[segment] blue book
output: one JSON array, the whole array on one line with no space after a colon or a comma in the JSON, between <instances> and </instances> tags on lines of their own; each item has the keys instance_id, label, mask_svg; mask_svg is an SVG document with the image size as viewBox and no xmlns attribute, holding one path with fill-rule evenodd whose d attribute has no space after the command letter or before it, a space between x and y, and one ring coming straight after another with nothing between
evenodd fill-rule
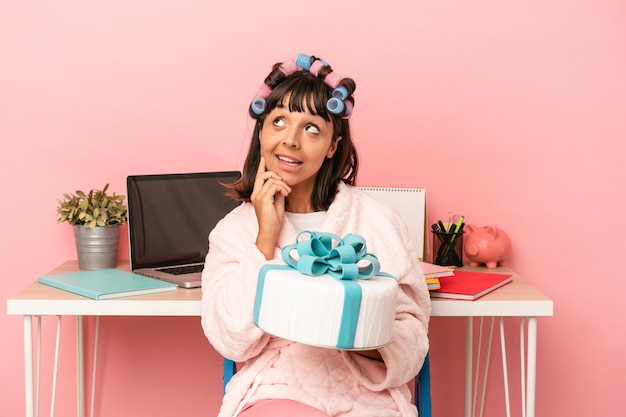
<instances>
[{"instance_id":1,"label":"blue book","mask_svg":"<svg viewBox=\"0 0 626 417\"><path fill-rule=\"evenodd\" d=\"M103 269L105 270L84 271L43 276L38 279L40 283L87 297L98 300L117 298L172 291L177 290L177 285L117 269Z\"/></svg>"}]
</instances>

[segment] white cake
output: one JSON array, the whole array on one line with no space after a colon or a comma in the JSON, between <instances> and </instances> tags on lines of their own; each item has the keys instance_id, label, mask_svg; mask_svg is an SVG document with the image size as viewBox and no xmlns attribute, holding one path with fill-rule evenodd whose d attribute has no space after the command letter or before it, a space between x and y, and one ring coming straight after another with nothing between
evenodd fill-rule
<instances>
[{"instance_id":1,"label":"white cake","mask_svg":"<svg viewBox=\"0 0 626 417\"><path fill-rule=\"evenodd\" d=\"M341 281L326 274L318 276L303 275L296 270L285 266L269 266L268 271L260 273L255 304L255 322L258 327L270 334L286 339L310 345L333 348L359 350L381 347L391 342L398 289L396 278L388 276L375 276L367 280L349 280ZM354 284L360 287L361 301L352 293ZM351 320L349 315L357 313L358 317ZM344 305L352 306L344 313ZM346 293L346 286L353 288Z\"/></svg>"}]
</instances>

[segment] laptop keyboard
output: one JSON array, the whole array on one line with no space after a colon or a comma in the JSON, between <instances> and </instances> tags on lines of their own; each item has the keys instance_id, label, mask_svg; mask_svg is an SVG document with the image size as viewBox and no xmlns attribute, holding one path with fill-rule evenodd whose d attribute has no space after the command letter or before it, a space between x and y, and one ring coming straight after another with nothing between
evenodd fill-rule
<instances>
[{"instance_id":1,"label":"laptop keyboard","mask_svg":"<svg viewBox=\"0 0 626 417\"><path fill-rule=\"evenodd\" d=\"M203 272L202 271L205 265L201 264L194 264L196 265L191 265L175 267L170 267L157 269L157 271L169 273L175 275L181 275L191 273Z\"/></svg>"}]
</instances>

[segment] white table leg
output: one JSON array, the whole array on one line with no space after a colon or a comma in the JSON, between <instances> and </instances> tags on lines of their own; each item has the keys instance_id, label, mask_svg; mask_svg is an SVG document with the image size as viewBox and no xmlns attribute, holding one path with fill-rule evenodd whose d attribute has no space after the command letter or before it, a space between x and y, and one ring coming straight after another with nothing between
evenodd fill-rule
<instances>
[{"instance_id":1,"label":"white table leg","mask_svg":"<svg viewBox=\"0 0 626 417\"><path fill-rule=\"evenodd\" d=\"M466 353L465 392L465 417L472 417L472 371L473 329L473 317L466 317L466 345L465 349Z\"/></svg>"},{"instance_id":2,"label":"white table leg","mask_svg":"<svg viewBox=\"0 0 626 417\"><path fill-rule=\"evenodd\" d=\"M26 404L25 413L26 417L34 417L34 393L33 389L34 385L33 376L33 350L32 327L32 316L28 315L23 316L24 332L24 353L25 375L25 398Z\"/></svg>"},{"instance_id":3,"label":"white table leg","mask_svg":"<svg viewBox=\"0 0 626 417\"><path fill-rule=\"evenodd\" d=\"M480 411L478 415L479 417L483 417L484 413L484 409L486 394L486 389L489 370L491 346L492 346L493 335L494 323L495 317L491 317L489 335L487 345L487 351L485 357L485 367L483 373L483 383L481 391L481 400Z\"/></svg>"},{"instance_id":4,"label":"white table leg","mask_svg":"<svg viewBox=\"0 0 626 417\"><path fill-rule=\"evenodd\" d=\"M99 334L99 330L100 316L96 316L96 320L94 342L93 360L92 377L91 391L90 408L90 412L89 416L92 417L94 416L95 404L95 396L97 376L97 362L98 354Z\"/></svg>"},{"instance_id":5,"label":"white table leg","mask_svg":"<svg viewBox=\"0 0 626 417\"><path fill-rule=\"evenodd\" d=\"M83 316L76 316L76 356L77 364L76 362L77 376L77 413L78 417L85 417L85 406L84 401L85 397L84 390L84 355L83 332Z\"/></svg>"},{"instance_id":6,"label":"white table leg","mask_svg":"<svg viewBox=\"0 0 626 417\"><path fill-rule=\"evenodd\" d=\"M527 328L528 335L527 360L527 388L526 392L527 396L526 401L526 407L527 417L535 417L535 402L536 380L536 362L537 340L537 317L528 317L528 330Z\"/></svg>"},{"instance_id":7,"label":"white table leg","mask_svg":"<svg viewBox=\"0 0 626 417\"><path fill-rule=\"evenodd\" d=\"M52 392L51 397L50 416L54 417L55 405L57 384L58 378L58 368L60 347L61 331L62 316L58 315L57 318L56 341L55 346L54 365L53 369L53 373Z\"/></svg>"},{"instance_id":8,"label":"white table leg","mask_svg":"<svg viewBox=\"0 0 626 417\"><path fill-rule=\"evenodd\" d=\"M483 317L480 317L478 323L479 325L477 346L474 365L473 368L476 369L473 376L472 397L472 417L476 417L477 398L478 390L478 381L480 370L481 355L482 351L483 329ZM488 359L487 357L486 363L488 363ZM482 417L480 413L478 417Z\"/></svg>"},{"instance_id":9,"label":"white table leg","mask_svg":"<svg viewBox=\"0 0 626 417\"><path fill-rule=\"evenodd\" d=\"M34 417L38 417L40 409L39 405L40 403L40 392L41 370L41 346L42 334L41 336L42 328L42 316L37 316L37 334L36 338L37 344L37 351L36 355L37 361L37 365L35 377L35 386L34 413Z\"/></svg>"},{"instance_id":10,"label":"white table leg","mask_svg":"<svg viewBox=\"0 0 626 417\"><path fill-rule=\"evenodd\" d=\"M511 417L510 404L510 400L508 378L507 353L506 355L506 338L504 324L504 317L500 317L500 325L501 347L501 354L502 362L503 376L505 399L505 408L507 417Z\"/></svg>"},{"instance_id":11,"label":"white table leg","mask_svg":"<svg viewBox=\"0 0 626 417\"><path fill-rule=\"evenodd\" d=\"M521 346L520 359L522 371L521 392L522 390L522 417L535 417L536 374L537 344L537 317L527 317L527 348L525 353L523 348L524 318L520 317L521 322L520 337ZM465 358L466 362L465 377L465 404L464 417L473 417L474 409L477 400L472 398L473 390L473 317L466 317L466 354ZM510 410L508 384L508 375L506 361L505 334L503 318L500 317L501 349L503 364L503 371L505 390L506 414L510 417ZM483 396L484 394L486 383L483 387ZM524 358L526 358L526 366L524 366ZM526 375L526 379L524 382L524 371ZM483 411L481 403L481 417ZM489 352L486 360L489 361ZM489 344L491 344L491 336Z\"/></svg>"},{"instance_id":12,"label":"white table leg","mask_svg":"<svg viewBox=\"0 0 626 417\"><path fill-rule=\"evenodd\" d=\"M527 396L526 391L526 346L525 342L526 338L525 331L525 318L520 318L520 367L521 383L520 381L521 389L521 399L522 417L527 417L526 412L526 400Z\"/></svg>"}]
</instances>

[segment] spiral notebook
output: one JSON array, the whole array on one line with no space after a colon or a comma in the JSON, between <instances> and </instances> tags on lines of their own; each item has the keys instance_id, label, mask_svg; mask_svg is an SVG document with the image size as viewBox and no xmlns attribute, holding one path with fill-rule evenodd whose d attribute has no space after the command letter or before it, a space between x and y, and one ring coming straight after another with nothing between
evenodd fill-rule
<instances>
[{"instance_id":1,"label":"spiral notebook","mask_svg":"<svg viewBox=\"0 0 626 417\"><path fill-rule=\"evenodd\" d=\"M427 259L427 235L425 234L426 214L426 190L422 188L379 187L364 186L360 188L378 200L383 201L392 206L404 221L407 225L414 245L421 260Z\"/></svg>"}]
</instances>

